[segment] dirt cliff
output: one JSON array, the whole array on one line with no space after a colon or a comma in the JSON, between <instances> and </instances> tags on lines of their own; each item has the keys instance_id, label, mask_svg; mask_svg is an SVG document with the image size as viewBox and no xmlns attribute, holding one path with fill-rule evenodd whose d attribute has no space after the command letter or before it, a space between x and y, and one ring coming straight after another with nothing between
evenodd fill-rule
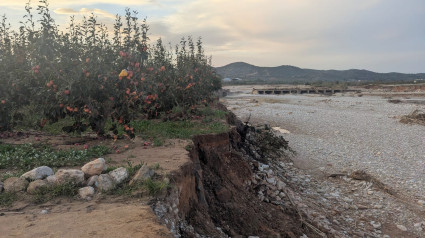
<instances>
[{"instance_id":1,"label":"dirt cliff","mask_svg":"<svg viewBox=\"0 0 425 238\"><path fill-rule=\"evenodd\" d=\"M187 163L180 171L172 175L176 187L172 189L166 198L153 203L153 207L157 215L169 228L176 237L196 237L200 236L219 237L236 237L253 235L263 237L299 237L310 232L304 227L296 210L290 203L273 203L269 200L265 202L257 196L259 184L253 184L255 171L258 171L259 160L277 159L279 152L288 149L286 141L280 137L267 137L265 133L238 121L230 112L228 119L234 126L229 132L215 135L203 135L193 138L194 145L190 154L191 162Z\"/></svg>"}]
</instances>

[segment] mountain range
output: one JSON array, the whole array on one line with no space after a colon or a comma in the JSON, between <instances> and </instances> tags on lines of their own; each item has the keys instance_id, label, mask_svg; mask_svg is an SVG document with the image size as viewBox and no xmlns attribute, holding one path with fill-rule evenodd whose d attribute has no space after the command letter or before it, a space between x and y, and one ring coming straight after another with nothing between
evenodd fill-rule
<instances>
[{"instance_id":1,"label":"mountain range","mask_svg":"<svg viewBox=\"0 0 425 238\"><path fill-rule=\"evenodd\" d=\"M238 78L244 81L274 83L301 83L322 81L325 82L348 82L359 81L372 82L376 81L385 82L402 82L420 80L425 80L425 73L413 74L393 73L378 73L366 70L353 69L345 70L323 70L305 69L293 66L285 65L274 67L261 67L242 62L236 62L220 67L216 67L217 74L224 78Z\"/></svg>"}]
</instances>

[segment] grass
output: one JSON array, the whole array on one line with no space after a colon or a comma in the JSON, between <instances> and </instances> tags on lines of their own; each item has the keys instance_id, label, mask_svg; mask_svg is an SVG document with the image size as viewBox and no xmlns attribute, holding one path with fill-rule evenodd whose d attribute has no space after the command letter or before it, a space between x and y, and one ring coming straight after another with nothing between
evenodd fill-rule
<instances>
[{"instance_id":1,"label":"grass","mask_svg":"<svg viewBox=\"0 0 425 238\"><path fill-rule=\"evenodd\" d=\"M149 195L154 196L158 195L160 192L169 187L169 184L164 181L159 181L149 178L143 182L143 187L148 190Z\"/></svg>"},{"instance_id":2,"label":"grass","mask_svg":"<svg viewBox=\"0 0 425 238\"><path fill-rule=\"evenodd\" d=\"M13 202L17 200L17 196L16 193L8 192L2 192L4 193L0 193L0 207L9 207L13 205Z\"/></svg>"},{"instance_id":3,"label":"grass","mask_svg":"<svg viewBox=\"0 0 425 238\"><path fill-rule=\"evenodd\" d=\"M0 176L0 181L4 181L9 178L12 177L19 177L27 171L21 170L18 171L8 171L4 173L3 172Z\"/></svg>"},{"instance_id":4,"label":"grass","mask_svg":"<svg viewBox=\"0 0 425 238\"><path fill-rule=\"evenodd\" d=\"M228 128L227 124L223 120L225 119L227 112L209 107L203 107L197 109L191 114L203 118L200 120L193 120L171 121L149 120L137 120L132 122L131 125L140 136L144 139L148 139L153 141L154 146L159 146L163 145L166 139L191 139L194 135L226 132ZM173 109L173 113L183 112L182 108L177 107Z\"/></svg>"},{"instance_id":5,"label":"grass","mask_svg":"<svg viewBox=\"0 0 425 238\"><path fill-rule=\"evenodd\" d=\"M156 163L152 165L151 168L151 169L156 170L160 169L160 164L158 163Z\"/></svg>"},{"instance_id":6,"label":"grass","mask_svg":"<svg viewBox=\"0 0 425 238\"><path fill-rule=\"evenodd\" d=\"M72 118L66 117L68 118L61 119L57 122L53 123L52 124L48 123L43 127L42 131L44 131L52 135L59 135L64 133L64 131L62 129L63 127L68 126L73 124L73 122Z\"/></svg>"},{"instance_id":7,"label":"grass","mask_svg":"<svg viewBox=\"0 0 425 238\"><path fill-rule=\"evenodd\" d=\"M110 191L108 191L108 194L112 195L125 196L132 196L133 192L137 191L141 189L141 184L139 183L135 183L131 185L129 185L129 181L133 178L136 173L144 164L143 162L133 166L131 162L129 161L128 160L128 165L126 168L129 175L127 179L121 184L114 189ZM107 172L110 169L108 168Z\"/></svg>"},{"instance_id":8,"label":"grass","mask_svg":"<svg viewBox=\"0 0 425 238\"><path fill-rule=\"evenodd\" d=\"M130 179L134 176L137 171L143 166L143 162L134 166L129 162L128 165L127 170L129 174L128 179L114 189L108 192L109 195L126 196L132 197L140 191L145 190L149 195L154 196L158 195L160 192L169 187L168 183L164 181L158 181L160 180L150 178L143 181L137 182L130 185L129 184ZM150 168L156 170L161 169L159 163L157 163L153 165Z\"/></svg>"},{"instance_id":9,"label":"grass","mask_svg":"<svg viewBox=\"0 0 425 238\"><path fill-rule=\"evenodd\" d=\"M39 204L44 203L54 198L62 196L71 197L75 196L78 192L79 186L73 183L65 183L56 185L53 186L43 187L38 190L33 196L33 202Z\"/></svg>"},{"instance_id":10,"label":"grass","mask_svg":"<svg viewBox=\"0 0 425 238\"><path fill-rule=\"evenodd\" d=\"M67 166L74 166L81 165L91 159L97 157L110 153L110 149L104 146L94 146L86 150L56 150L47 145L42 145L40 144L36 145L30 144L16 145L0 144L0 169L9 169L28 170L40 166L58 167Z\"/></svg>"},{"instance_id":11,"label":"grass","mask_svg":"<svg viewBox=\"0 0 425 238\"><path fill-rule=\"evenodd\" d=\"M139 135L140 135L145 139L149 139L153 141L154 146L162 146L166 139L180 138L181 139L189 139L195 135L213 133L219 133L227 131L228 127L222 120L225 119L227 112L209 107L202 107L195 110L192 115L200 116L203 120L199 121L192 121L188 120L182 121L169 121L165 122L152 120L134 120L131 124ZM37 128L40 122L40 116L33 116L38 113L32 106L31 109L26 111L34 112L30 114L26 113L19 125L18 128L24 130L32 128ZM51 124L47 123L42 130L53 135L63 134L62 127L71 125L74 121L68 117ZM118 137L126 134L122 125L117 125ZM173 108L173 113L189 113L191 112L186 112L180 107ZM110 120L107 120L105 127L107 133L114 123ZM90 127L87 132L91 131Z\"/></svg>"},{"instance_id":12,"label":"grass","mask_svg":"<svg viewBox=\"0 0 425 238\"><path fill-rule=\"evenodd\" d=\"M155 146L159 146L163 144L166 139L172 139L176 138L181 139L191 139L194 135L214 133L220 133L228 131L228 127L225 123L216 121L207 123L187 120L183 121L165 121L167 122L149 120L133 121L132 125L135 129L137 133L141 135L145 139L152 139Z\"/></svg>"},{"instance_id":13,"label":"grass","mask_svg":"<svg viewBox=\"0 0 425 238\"><path fill-rule=\"evenodd\" d=\"M209 107L205 107L203 108L199 108L195 114L198 114L199 116L203 116L202 122L204 123L208 123L215 122L218 120L222 120L225 119L227 112Z\"/></svg>"}]
</instances>

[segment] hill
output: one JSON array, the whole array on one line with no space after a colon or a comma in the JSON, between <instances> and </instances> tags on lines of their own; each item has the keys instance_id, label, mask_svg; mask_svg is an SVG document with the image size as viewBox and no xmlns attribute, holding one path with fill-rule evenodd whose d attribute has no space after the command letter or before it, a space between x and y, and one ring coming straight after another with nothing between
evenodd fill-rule
<instances>
[{"instance_id":1,"label":"hill","mask_svg":"<svg viewBox=\"0 0 425 238\"><path fill-rule=\"evenodd\" d=\"M216 67L217 73L224 78L239 78L245 81L255 82L276 83L297 83L316 82L320 81L327 82L343 82L364 81L371 82L375 81L386 82L403 82L412 81L420 79L425 79L425 73L415 74L391 73L378 73L366 70L351 69L349 70L324 70L304 69L293 66L285 65L274 67L261 67L242 62L236 62L220 67Z\"/></svg>"}]
</instances>

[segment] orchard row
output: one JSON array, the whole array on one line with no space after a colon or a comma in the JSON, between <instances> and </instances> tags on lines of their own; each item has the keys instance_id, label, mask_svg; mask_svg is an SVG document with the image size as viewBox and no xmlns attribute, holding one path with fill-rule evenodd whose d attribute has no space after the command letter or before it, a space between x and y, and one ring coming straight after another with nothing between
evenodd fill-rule
<instances>
[{"instance_id":1,"label":"orchard row","mask_svg":"<svg viewBox=\"0 0 425 238\"><path fill-rule=\"evenodd\" d=\"M210 61L204 52L201 40L194 42L191 37L184 39L172 49L164 46L160 38L154 45L149 43L148 32L149 28L145 20L139 20L137 12L126 9L125 17L117 16L112 33L103 24L98 22L95 15L85 16L79 24L72 16L66 31L60 31L50 13L47 2L43 0L37 8L35 17L33 9L28 3L25 8L27 13L18 31L12 29L4 16L0 25L0 130L11 130L25 115L25 108L31 108L41 115L39 126L43 127L47 123L52 123L67 117L72 118L72 123L62 129L68 132L82 132L89 128L101 135L105 134L106 121L111 120L113 125L111 129L116 133L115 127L122 125L129 136L134 136L134 130L129 122L138 118L157 118L168 114L176 107L188 109L210 100L213 92L221 87L221 81L215 74Z\"/></svg>"}]
</instances>

